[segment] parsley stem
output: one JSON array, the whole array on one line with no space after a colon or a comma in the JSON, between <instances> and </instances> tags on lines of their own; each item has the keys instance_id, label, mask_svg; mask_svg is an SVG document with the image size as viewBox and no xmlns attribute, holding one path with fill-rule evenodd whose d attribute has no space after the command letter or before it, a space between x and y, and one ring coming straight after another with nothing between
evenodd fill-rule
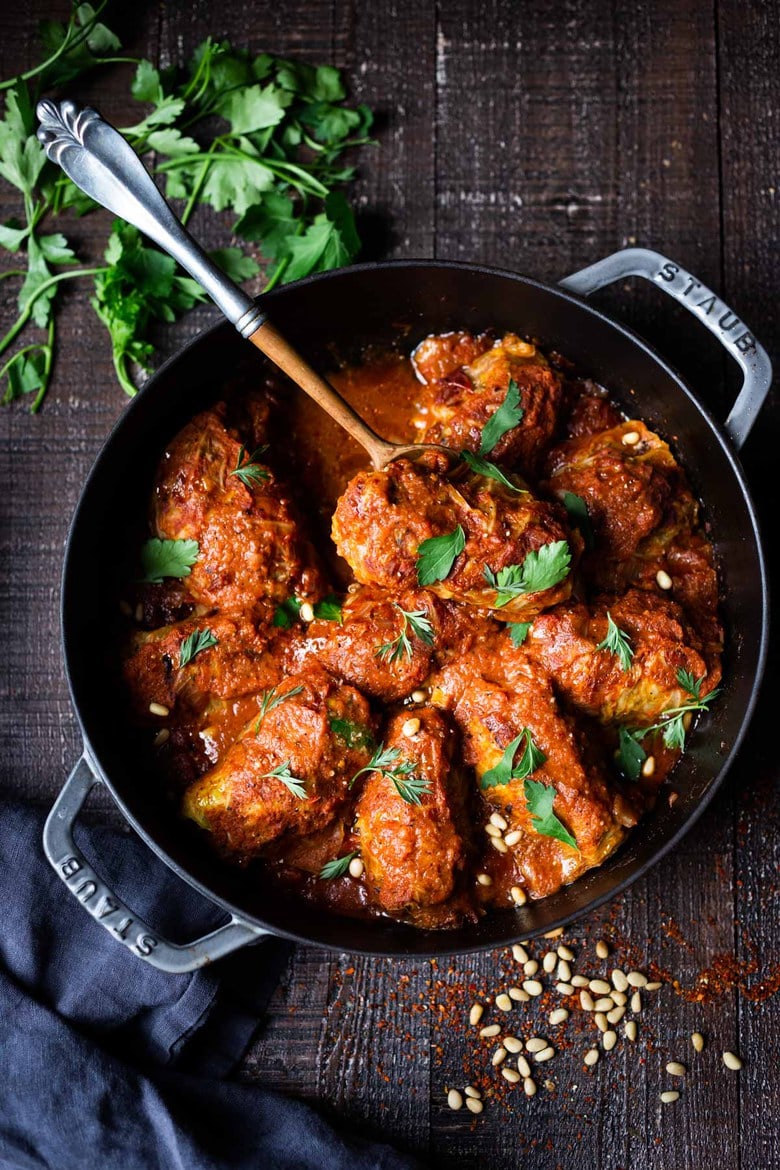
<instances>
[{"instance_id":1,"label":"parsley stem","mask_svg":"<svg viewBox=\"0 0 780 1170\"><path fill-rule=\"evenodd\" d=\"M202 165L198 178L194 185L189 198L180 218L182 225L186 225L193 211L203 187L214 156L215 143L212 143L207 152Z\"/></svg>"},{"instance_id":2,"label":"parsley stem","mask_svg":"<svg viewBox=\"0 0 780 1170\"><path fill-rule=\"evenodd\" d=\"M267 282L263 289L263 293L267 293L278 284L281 277L288 266L291 258L288 256L282 259L276 267Z\"/></svg>"},{"instance_id":3,"label":"parsley stem","mask_svg":"<svg viewBox=\"0 0 780 1170\"><path fill-rule=\"evenodd\" d=\"M55 274L41 284L30 297L15 323L0 341L0 355L4 352L28 322L32 312L32 308L37 299L50 288L65 280L73 279L84 276L94 275L108 271L107 266L97 268L86 268Z\"/></svg>"},{"instance_id":4,"label":"parsley stem","mask_svg":"<svg viewBox=\"0 0 780 1170\"><path fill-rule=\"evenodd\" d=\"M53 356L54 332L55 328L53 315L49 321L48 330L47 343L40 347L44 354L44 366L42 374L42 384L30 408L30 412L34 414L38 412L48 389L48 385L51 371Z\"/></svg>"},{"instance_id":5,"label":"parsley stem","mask_svg":"<svg viewBox=\"0 0 780 1170\"><path fill-rule=\"evenodd\" d=\"M88 40L101 13L109 0L102 0L93 12L92 16L77 34L73 35L75 27L75 13L70 17L67 30L59 47L53 54L42 63L35 67L0 84L0 92L12 87L18 82L24 82L44 72L64 53Z\"/></svg>"}]
</instances>

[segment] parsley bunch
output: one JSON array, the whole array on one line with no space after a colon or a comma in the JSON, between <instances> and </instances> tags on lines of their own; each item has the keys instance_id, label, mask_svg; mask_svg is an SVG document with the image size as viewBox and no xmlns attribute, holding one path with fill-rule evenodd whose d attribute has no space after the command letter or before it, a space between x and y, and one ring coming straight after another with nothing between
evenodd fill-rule
<instances>
[{"instance_id":1,"label":"parsley bunch","mask_svg":"<svg viewBox=\"0 0 780 1170\"><path fill-rule=\"evenodd\" d=\"M108 2L76 4L68 22L42 21L40 32L45 57L36 67L0 84L7 97L0 127L0 177L19 192L19 215L0 227L0 249L18 258L0 279L19 279L16 320L0 341L0 379L5 381L3 404L31 393L33 412L40 407L51 378L56 337L56 298L62 282L93 277L92 306L109 333L117 379L128 394L135 394L132 366L150 369L154 350L148 334L152 321L172 322L206 296L196 283L178 271L172 258L145 244L136 229L116 222L109 238L103 264L81 265L64 234L47 226L53 216L89 214L96 207L46 156L36 137L35 105L39 95L70 83L92 70L125 61L136 65L130 94L147 108L133 124L119 129L163 183L167 198L184 201L180 218L186 223L198 205L233 213L232 234L252 245L271 266L266 288L349 263L360 247L352 212L341 189L354 177L354 168L343 161L344 151L370 142L371 111L346 105L342 77L336 68L292 62L267 54L256 55L210 37L200 44L186 65L159 71L150 61L118 56L119 38L99 19ZM211 254L234 281L250 280L261 272L256 256L232 245ZM17 336L36 327L46 333L36 334L8 357Z\"/></svg>"}]
</instances>

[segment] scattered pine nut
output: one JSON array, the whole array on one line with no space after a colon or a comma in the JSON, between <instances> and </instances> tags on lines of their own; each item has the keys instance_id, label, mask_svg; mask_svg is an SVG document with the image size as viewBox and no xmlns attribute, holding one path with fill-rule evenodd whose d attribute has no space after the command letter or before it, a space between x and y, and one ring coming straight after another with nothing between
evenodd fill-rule
<instances>
[{"instance_id":1,"label":"scattered pine nut","mask_svg":"<svg viewBox=\"0 0 780 1170\"><path fill-rule=\"evenodd\" d=\"M481 1099L481 1092L473 1086L467 1085L464 1090L466 1096L470 1098L477 1099Z\"/></svg>"},{"instance_id":2,"label":"scattered pine nut","mask_svg":"<svg viewBox=\"0 0 780 1170\"><path fill-rule=\"evenodd\" d=\"M451 1089L447 1096L447 1103L450 1109L457 1111L463 1107L463 1096L457 1089Z\"/></svg>"},{"instance_id":3,"label":"scattered pine nut","mask_svg":"<svg viewBox=\"0 0 780 1170\"><path fill-rule=\"evenodd\" d=\"M508 824L504 817L498 812L493 812L489 819L491 824L492 824L502 832L506 831L508 827Z\"/></svg>"},{"instance_id":4,"label":"scattered pine nut","mask_svg":"<svg viewBox=\"0 0 780 1170\"><path fill-rule=\"evenodd\" d=\"M521 988L515 987L509 987L508 992L511 999L517 1002L528 1002L530 998L529 994Z\"/></svg>"},{"instance_id":5,"label":"scattered pine nut","mask_svg":"<svg viewBox=\"0 0 780 1170\"><path fill-rule=\"evenodd\" d=\"M482 1028L479 1033L481 1038L491 1038L497 1035L502 1031L498 1024L493 1024Z\"/></svg>"},{"instance_id":6,"label":"scattered pine nut","mask_svg":"<svg viewBox=\"0 0 780 1170\"><path fill-rule=\"evenodd\" d=\"M496 1067L502 1063L507 1057L507 1051L503 1046L499 1046L494 1052L491 1061L492 1065Z\"/></svg>"},{"instance_id":7,"label":"scattered pine nut","mask_svg":"<svg viewBox=\"0 0 780 1170\"><path fill-rule=\"evenodd\" d=\"M598 994L604 996L608 995L612 989L609 983L600 979L594 979L589 981L589 987L590 991Z\"/></svg>"},{"instance_id":8,"label":"scattered pine nut","mask_svg":"<svg viewBox=\"0 0 780 1170\"><path fill-rule=\"evenodd\" d=\"M536 1053L544 1050L547 1046L547 1041L543 1038L535 1036L527 1040L525 1046L527 1050L532 1053Z\"/></svg>"},{"instance_id":9,"label":"scattered pine nut","mask_svg":"<svg viewBox=\"0 0 780 1170\"><path fill-rule=\"evenodd\" d=\"M538 1063L543 1063L551 1059L555 1056L555 1049L551 1046L547 1046L541 1051L535 1054L535 1061Z\"/></svg>"},{"instance_id":10,"label":"scattered pine nut","mask_svg":"<svg viewBox=\"0 0 780 1170\"><path fill-rule=\"evenodd\" d=\"M656 765L655 757L653 755L649 755L642 764L641 773L644 777L649 778L654 774Z\"/></svg>"},{"instance_id":11,"label":"scattered pine nut","mask_svg":"<svg viewBox=\"0 0 780 1170\"><path fill-rule=\"evenodd\" d=\"M522 1055L518 1055L517 1066L520 1073L526 1078L531 1076L531 1067L526 1057Z\"/></svg>"},{"instance_id":12,"label":"scattered pine nut","mask_svg":"<svg viewBox=\"0 0 780 1170\"><path fill-rule=\"evenodd\" d=\"M624 433L621 440L623 445L633 446L640 442L640 436L639 432L632 430Z\"/></svg>"},{"instance_id":13,"label":"scattered pine nut","mask_svg":"<svg viewBox=\"0 0 780 1170\"><path fill-rule=\"evenodd\" d=\"M557 949L557 953L560 959L571 963L574 960L575 956L574 952L566 945L560 945Z\"/></svg>"},{"instance_id":14,"label":"scattered pine nut","mask_svg":"<svg viewBox=\"0 0 780 1170\"><path fill-rule=\"evenodd\" d=\"M161 728L156 734L153 740L153 746L156 747L162 746L170 738L170 731L166 728Z\"/></svg>"},{"instance_id":15,"label":"scattered pine nut","mask_svg":"<svg viewBox=\"0 0 780 1170\"><path fill-rule=\"evenodd\" d=\"M515 1055L522 1051L523 1046L523 1042L516 1037L510 1035L504 1037L502 1043L509 1053Z\"/></svg>"},{"instance_id":16,"label":"scattered pine nut","mask_svg":"<svg viewBox=\"0 0 780 1170\"><path fill-rule=\"evenodd\" d=\"M669 1075L681 1077L686 1075L687 1070L685 1065L680 1062L674 1061L666 1063L665 1070Z\"/></svg>"},{"instance_id":17,"label":"scattered pine nut","mask_svg":"<svg viewBox=\"0 0 780 1170\"><path fill-rule=\"evenodd\" d=\"M420 729L421 725L421 719L414 717L405 721L402 727L402 734L406 737L412 737L416 736Z\"/></svg>"},{"instance_id":18,"label":"scattered pine nut","mask_svg":"<svg viewBox=\"0 0 780 1170\"><path fill-rule=\"evenodd\" d=\"M557 1025L566 1021L569 1017L569 1013L567 1009L563 1008L558 1008L550 1012L549 1019L549 1023L552 1025Z\"/></svg>"},{"instance_id":19,"label":"scattered pine nut","mask_svg":"<svg viewBox=\"0 0 780 1170\"><path fill-rule=\"evenodd\" d=\"M543 992L543 986L538 980L530 979L523 982L522 986L529 996L535 997L540 996Z\"/></svg>"},{"instance_id":20,"label":"scattered pine nut","mask_svg":"<svg viewBox=\"0 0 780 1170\"><path fill-rule=\"evenodd\" d=\"M593 998L588 991L584 989L580 991L580 1003L583 1010L590 1012L594 1011L595 1005Z\"/></svg>"},{"instance_id":21,"label":"scattered pine nut","mask_svg":"<svg viewBox=\"0 0 780 1170\"><path fill-rule=\"evenodd\" d=\"M691 1036L691 1040L695 1051L699 1052L703 1051L705 1043L704 1036L698 1032L694 1032Z\"/></svg>"},{"instance_id":22,"label":"scattered pine nut","mask_svg":"<svg viewBox=\"0 0 780 1170\"><path fill-rule=\"evenodd\" d=\"M526 963L529 959L529 955L525 948L520 944L514 944L512 947L513 956L518 963Z\"/></svg>"},{"instance_id":23,"label":"scattered pine nut","mask_svg":"<svg viewBox=\"0 0 780 1170\"><path fill-rule=\"evenodd\" d=\"M560 960L558 964L557 975L558 979L563 982L569 982L571 979L571 967L569 962L565 960Z\"/></svg>"},{"instance_id":24,"label":"scattered pine nut","mask_svg":"<svg viewBox=\"0 0 780 1170\"><path fill-rule=\"evenodd\" d=\"M600 997L595 1002L594 1007L597 1012L606 1012L612 1010L613 1004L611 997Z\"/></svg>"},{"instance_id":25,"label":"scattered pine nut","mask_svg":"<svg viewBox=\"0 0 780 1170\"><path fill-rule=\"evenodd\" d=\"M484 1107L482 1101L478 1099L470 1097L467 1097L466 1102L466 1106L469 1111L476 1115L482 1113Z\"/></svg>"},{"instance_id":26,"label":"scattered pine nut","mask_svg":"<svg viewBox=\"0 0 780 1170\"><path fill-rule=\"evenodd\" d=\"M648 982L643 990L649 991L653 991L661 989L663 985L663 983L659 981L652 982Z\"/></svg>"},{"instance_id":27,"label":"scattered pine nut","mask_svg":"<svg viewBox=\"0 0 780 1170\"><path fill-rule=\"evenodd\" d=\"M735 1053L728 1051L724 1051L722 1055L723 1062L727 1068L733 1071L738 1071L744 1066L742 1061Z\"/></svg>"},{"instance_id":28,"label":"scattered pine nut","mask_svg":"<svg viewBox=\"0 0 780 1170\"><path fill-rule=\"evenodd\" d=\"M166 717L171 713L168 707L162 704L155 702L151 702L148 709L151 714L161 717Z\"/></svg>"},{"instance_id":29,"label":"scattered pine nut","mask_svg":"<svg viewBox=\"0 0 780 1170\"><path fill-rule=\"evenodd\" d=\"M525 904L527 900L527 896L522 888L517 886L513 886L510 891L511 897L516 904L521 906Z\"/></svg>"},{"instance_id":30,"label":"scattered pine nut","mask_svg":"<svg viewBox=\"0 0 780 1170\"><path fill-rule=\"evenodd\" d=\"M550 951L544 955L542 964L544 972L550 974L555 970L558 963L558 957L554 951Z\"/></svg>"},{"instance_id":31,"label":"scattered pine nut","mask_svg":"<svg viewBox=\"0 0 780 1170\"><path fill-rule=\"evenodd\" d=\"M521 1078L519 1073L511 1068L505 1067L501 1069L502 1076L509 1082L514 1084L519 1082Z\"/></svg>"},{"instance_id":32,"label":"scattered pine nut","mask_svg":"<svg viewBox=\"0 0 780 1170\"><path fill-rule=\"evenodd\" d=\"M642 1010L642 1001L640 991L635 991L630 1000L630 1006L633 1013L640 1013Z\"/></svg>"},{"instance_id":33,"label":"scattered pine nut","mask_svg":"<svg viewBox=\"0 0 780 1170\"><path fill-rule=\"evenodd\" d=\"M139 602L135 608L134 615L135 621L139 624L143 622L144 614L144 609L143 604Z\"/></svg>"},{"instance_id":34,"label":"scattered pine nut","mask_svg":"<svg viewBox=\"0 0 780 1170\"><path fill-rule=\"evenodd\" d=\"M627 978L626 976L629 985L636 988L644 988L647 984L648 981L646 976L642 973L634 970L628 973Z\"/></svg>"},{"instance_id":35,"label":"scattered pine nut","mask_svg":"<svg viewBox=\"0 0 780 1170\"><path fill-rule=\"evenodd\" d=\"M604 940L598 940L595 946L597 957L601 959L606 959L609 955L609 948L607 944Z\"/></svg>"},{"instance_id":36,"label":"scattered pine nut","mask_svg":"<svg viewBox=\"0 0 780 1170\"><path fill-rule=\"evenodd\" d=\"M624 972L620 969L614 969L611 974L611 980L615 989L620 992L626 992L629 986L628 980Z\"/></svg>"},{"instance_id":37,"label":"scattered pine nut","mask_svg":"<svg viewBox=\"0 0 780 1170\"><path fill-rule=\"evenodd\" d=\"M660 1101L665 1104L672 1103L678 1100L681 1094L677 1091L665 1091L660 1094Z\"/></svg>"},{"instance_id":38,"label":"scattered pine nut","mask_svg":"<svg viewBox=\"0 0 780 1170\"><path fill-rule=\"evenodd\" d=\"M525 1078L523 1087L526 1096L531 1097L535 1095L537 1090L536 1082L529 1076Z\"/></svg>"},{"instance_id":39,"label":"scattered pine nut","mask_svg":"<svg viewBox=\"0 0 780 1170\"><path fill-rule=\"evenodd\" d=\"M501 836L497 837L491 837L490 840L492 847L502 854L506 854L508 851L508 847Z\"/></svg>"},{"instance_id":40,"label":"scattered pine nut","mask_svg":"<svg viewBox=\"0 0 780 1170\"><path fill-rule=\"evenodd\" d=\"M492 823L488 822L484 827L485 831L487 835L493 838L501 838L501 830Z\"/></svg>"},{"instance_id":41,"label":"scattered pine nut","mask_svg":"<svg viewBox=\"0 0 780 1170\"><path fill-rule=\"evenodd\" d=\"M606 1015L602 1012L597 1012L595 1015L595 1022L599 1030L604 1034L608 1029L608 1024Z\"/></svg>"},{"instance_id":42,"label":"scattered pine nut","mask_svg":"<svg viewBox=\"0 0 780 1170\"><path fill-rule=\"evenodd\" d=\"M479 1003L476 1003L472 1005L469 1016L469 1022L472 1026L476 1026L482 1017L484 1010L483 1005Z\"/></svg>"},{"instance_id":43,"label":"scattered pine nut","mask_svg":"<svg viewBox=\"0 0 780 1170\"><path fill-rule=\"evenodd\" d=\"M628 1003L628 998L625 993L616 990L611 993L611 997L614 1003L619 1006L623 1006Z\"/></svg>"},{"instance_id":44,"label":"scattered pine nut","mask_svg":"<svg viewBox=\"0 0 780 1170\"><path fill-rule=\"evenodd\" d=\"M625 1006L617 1006L607 1013L606 1012L606 1017L609 1023L614 1025L620 1022L625 1013Z\"/></svg>"},{"instance_id":45,"label":"scattered pine nut","mask_svg":"<svg viewBox=\"0 0 780 1170\"><path fill-rule=\"evenodd\" d=\"M617 1033L613 1030L607 1030L602 1037L602 1044L605 1051L610 1051L615 1047L617 1040Z\"/></svg>"},{"instance_id":46,"label":"scattered pine nut","mask_svg":"<svg viewBox=\"0 0 780 1170\"><path fill-rule=\"evenodd\" d=\"M413 702L420 703L424 702L426 698L426 692L423 690L416 690L412 692L410 697Z\"/></svg>"},{"instance_id":47,"label":"scattered pine nut","mask_svg":"<svg viewBox=\"0 0 780 1170\"><path fill-rule=\"evenodd\" d=\"M589 984L589 981L586 977L578 975L574 975L570 980L573 986L580 988L587 988Z\"/></svg>"},{"instance_id":48,"label":"scattered pine nut","mask_svg":"<svg viewBox=\"0 0 780 1170\"><path fill-rule=\"evenodd\" d=\"M597 1063L599 1059L599 1053L597 1049L593 1048L585 1053L583 1059L586 1066L591 1067Z\"/></svg>"},{"instance_id":49,"label":"scattered pine nut","mask_svg":"<svg viewBox=\"0 0 780 1170\"><path fill-rule=\"evenodd\" d=\"M529 977L533 977L538 973L539 965L537 961L533 959L529 959L523 966L524 973Z\"/></svg>"},{"instance_id":50,"label":"scattered pine nut","mask_svg":"<svg viewBox=\"0 0 780 1170\"><path fill-rule=\"evenodd\" d=\"M354 858L349 862L348 871L351 877L358 879L363 875L364 869L364 862L359 858Z\"/></svg>"},{"instance_id":51,"label":"scattered pine nut","mask_svg":"<svg viewBox=\"0 0 780 1170\"><path fill-rule=\"evenodd\" d=\"M508 1012L512 1010L512 1001L508 994L502 993L497 995L495 1001L495 1005L500 1011Z\"/></svg>"},{"instance_id":52,"label":"scattered pine nut","mask_svg":"<svg viewBox=\"0 0 780 1170\"><path fill-rule=\"evenodd\" d=\"M516 845L521 840L522 834L520 830L514 830L505 834L504 840L506 845L510 847Z\"/></svg>"},{"instance_id":53,"label":"scattered pine nut","mask_svg":"<svg viewBox=\"0 0 780 1170\"><path fill-rule=\"evenodd\" d=\"M656 581L659 587L664 590L670 590L673 584L672 580L668 573L661 569L656 573Z\"/></svg>"},{"instance_id":54,"label":"scattered pine nut","mask_svg":"<svg viewBox=\"0 0 780 1170\"><path fill-rule=\"evenodd\" d=\"M313 621L315 616L313 607L310 602L306 601L301 604L299 611L299 615L302 621L306 623L309 623Z\"/></svg>"},{"instance_id":55,"label":"scattered pine nut","mask_svg":"<svg viewBox=\"0 0 780 1170\"><path fill-rule=\"evenodd\" d=\"M563 933L563 927L560 927L544 934L543 937L546 939L555 939L560 937Z\"/></svg>"},{"instance_id":56,"label":"scattered pine nut","mask_svg":"<svg viewBox=\"0 0 780 1170\"><path fill-rule=\"evenodd\" d=\"M631 1042L635 1042L637 1035L637 1025L635 1021L629 1019L624 1026L624 1033L627 1040Z\"/></svg>"},{"instance_id":57,"label":"scattered pine nut","mask_svg":"<svg viewBox=\"0 0 780 1170\"><path fill-rule=\"evenodd\" d=\"M477 883L483 886L487 887L492 885L492 879L489 874L485 873L481 873L477 875Z\"/></svg>"},{"instance_id":58,"label":"scattered pine nut","mask_svg":"<svg viewBox=\"0 0 780 1170\"><path fill-rule=\"evenodd\" d=\"M560 982L556 984L555 989L559 994L567 996L572 995L575 989L571 983Z\"/></svg>"}]
</instances>

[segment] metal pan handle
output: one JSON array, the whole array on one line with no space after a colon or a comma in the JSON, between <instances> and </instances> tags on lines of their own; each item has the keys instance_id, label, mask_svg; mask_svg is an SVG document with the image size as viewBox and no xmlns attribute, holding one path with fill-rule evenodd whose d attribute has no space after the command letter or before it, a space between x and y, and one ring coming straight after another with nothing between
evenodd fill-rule
<instances>
[{"instance_id":1,"label":"metal pan handle","mask_svg":"<svg viewBox=\"0 0 780 1170\"><path fill-rule=\"evenodd\" d=\"M164 939L140 917L128 908L98 876L73 840L73 825L90 791L99 780L84 755L78 762L62 789L46 821L43 836L44 852L55 871L71 892L98 923L133 953L160 970L177 974L193 971L269 933L235 916L212 932L188 944L176 945Z\"/></svg>"},{"instance_id":2,"label":"metal pan handle","mask_svg":"<svg viewBox=\"0 0 780 1170\"><path fill-rule=\"evenodd\" d=\"M734 312L705 285L675 262L652 249L630 248L615 253L560 281L561 287L585 297L605 286L633 275L645 278L681 304L704 324L742 369L743 383L734 405L723 426L738 450L747 438L771 386L772 369L768 354Z\"/></svg>"}]
</instances>

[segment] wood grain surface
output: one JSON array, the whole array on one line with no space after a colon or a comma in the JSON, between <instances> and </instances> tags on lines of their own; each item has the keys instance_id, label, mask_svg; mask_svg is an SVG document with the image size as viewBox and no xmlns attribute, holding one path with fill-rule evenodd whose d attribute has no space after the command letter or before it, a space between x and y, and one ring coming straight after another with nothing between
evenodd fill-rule
<instances>
[{"instance_id":1,"label":"wood grain surface","mask_svg":"<svg viewBox=\"0 0 780 1170\"><path fill-rule=\"evenodd\" d=\"M658 247L716 289L780 360L779 278L780 138L780 10L775 2L659 0L621 5L603 0L351 0L275 0L274 4L195 2L113 6L127 51L166 64L187 54L206 34L346 69L352 94L378 111L378 149L363 152L356 194L368 258L432 256L496 264L552 281L630 243ZM725 973L744 985L699 1003L669 986L645 996L638 1041L620 1043L590 1071L581 1062L592 1031L579 1017L559 1034L538 1005L512 1013L514 1031L561 1035L560 1054L543 1068L533 1100L490 1071L490 1046L464 1024L471 1000L517 981L516 965L506 951L433 962L366 959L297 949L246 1062L243 1075L315 1102L337 1122L393 1142L433 1166L684 1170L780 1167L780 995L755 996L780 965L780 805L775 730L776 652L747 743L717 798L679 848L624 895L565 934L586 973L656 963L688 990L714 988ZM58 628L58 581L68 524L89 467L125 400L113 376L107 341L81 290L64 295L56 378L40 417L30 417L23 402L0 412L0 619L2 623L0 754L3 788L48 803L79 753L79 736L62 672ZM734 395L735 374L711 338L653 290L632 282L599 295L599 302L657 344L719 416ZM743 452L775 571L777 402L771 401ZM0 13L0 73L6 78L35 61L34 31L41 16L64 16L66 4L5 4ZM130 67L116 66L78 91L109 115L124 115ZM488 1086L482 1116L448 1110L445 1090L473 1079ZM205 307L159 336L161 354L171 353L215 316ZM107 222L95 215L79 223L74 236L83 255L97 255ZM679 1102L661 1105L669 1058L689 1065ZM740 1052L746 1063L738 1075L723 1068L721 1050ZM696 1057L688 1039L694 1028L708 1036L705 1052ZM608 939L613 956L604 964L593 953L596 939ZM2 185L1 219L13 213L13 195ZM208 240L212 222L205 215L191 226ZM113 815L104 797L95 815Z\"/></svg>"}]
</instances>

